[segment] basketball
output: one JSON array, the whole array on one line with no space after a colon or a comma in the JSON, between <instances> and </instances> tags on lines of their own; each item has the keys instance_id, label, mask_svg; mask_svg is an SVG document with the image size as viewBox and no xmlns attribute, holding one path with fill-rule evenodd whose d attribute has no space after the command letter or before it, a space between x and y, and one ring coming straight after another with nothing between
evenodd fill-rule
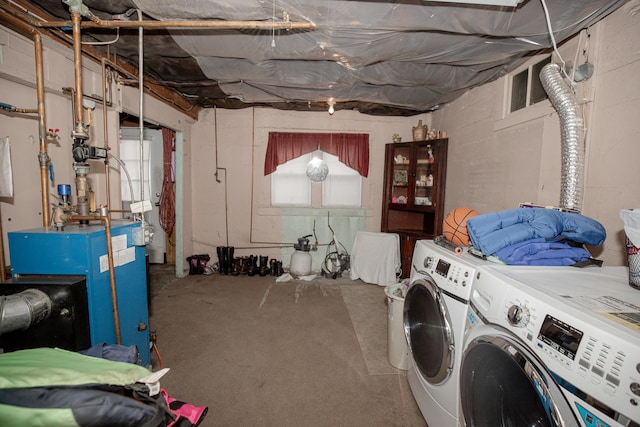
<instances>
[{"instance_id":1,"label":"basketball","mask_svg":"<svg viewBox=\"0 0 640 427\"><path fill-rule=\"evenodd\" d=\"M464 246L469 246L470 241L466 225L468 219L475 216L479 215L479 213L473 209L465 207L459 207L450 211L446 216L443 223L443 234L446 239L455 245Z\"/></svg>"}]
</instances>

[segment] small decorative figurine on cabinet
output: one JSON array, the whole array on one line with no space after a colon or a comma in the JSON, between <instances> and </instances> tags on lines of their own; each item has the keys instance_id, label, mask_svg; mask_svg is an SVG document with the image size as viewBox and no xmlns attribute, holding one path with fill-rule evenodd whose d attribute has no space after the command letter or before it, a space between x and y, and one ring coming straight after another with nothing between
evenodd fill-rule
<instances>
[{"instance_id":1,"label":"small decorative figurine on cabinet","mask_svg":"<svg viewBox=\"0 0 640 427\"><path fill-rule=\"evenodd\" d=\"M419 120L418 125L418 126L412 128L413 136L413 140L416 141L422 141L426 140L428 127L427 126L422 124L422 120Z\"/></svg>"}]
</instances>

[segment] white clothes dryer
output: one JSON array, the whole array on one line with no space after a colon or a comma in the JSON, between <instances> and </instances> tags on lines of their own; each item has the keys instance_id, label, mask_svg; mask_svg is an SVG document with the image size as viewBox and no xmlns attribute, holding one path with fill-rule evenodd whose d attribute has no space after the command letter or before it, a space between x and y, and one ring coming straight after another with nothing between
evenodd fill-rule
<instances>
[{"instance_id":1,"label":"white clothes dryer","mask_svg":"<svg viewBox=\"0 0 640 427\"><path fill-rule=\"evenodd\" d=\"M472 326L466 336L460 372L460 424L471 427L488 426L537 426L638 427L640 422L640 293L629 286L627 269L623 267L593 267L581 269L570 267L521 267L492 265L479 268L470 299L468 322Z\"/></svg>"},{"instance_id":2,"label":"white clothes dryer","mask_svg":"<svg viewBox=\"0 0 640 427\"><path fill-rule=\"evenodd\" d=\"M430 240L420 240L415 244L410 279L410 284L404 303L404 327L409 349L407 377L416 402L428 424L435 427L457 426L459 406L459 384L458 377L469 298L477 266L486 262L466 252L458 253L438 245Z\"/></svg>"}]
</instances>

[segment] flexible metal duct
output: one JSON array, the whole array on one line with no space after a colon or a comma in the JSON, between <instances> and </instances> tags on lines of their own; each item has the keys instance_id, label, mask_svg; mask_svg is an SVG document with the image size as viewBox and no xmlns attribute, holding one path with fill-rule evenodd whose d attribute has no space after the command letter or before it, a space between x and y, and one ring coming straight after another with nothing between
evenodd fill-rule
<instances>
[{"instance_id":1,"label":"flexible metal duct","mask_svg":"<svg viewBox=\"0 0 640 427\"><path fill-rule=\"evenodd\" d=\"M6 296L0 296L0 335L19 330L25 330L43 320L47 319L51 313L52 304L48 295L40 290L34 289L28 289L17 294Z\"/></svg>"},{"instance_id":2,"label":"flexible metal duct","mask_svg":"<svg viewBox=\"0 0 640 427\"><path fill-rule=\"evenodd\" d=\"M540 73L540 80L552 104L559 114L561 131L561 155L562 159L561 182L560 207L581 210L584 160L583 129L584 125L581 113L581 107L570 87L563 78L558 64L550 63L543 67Z\"/></svg>"}]
</instances>

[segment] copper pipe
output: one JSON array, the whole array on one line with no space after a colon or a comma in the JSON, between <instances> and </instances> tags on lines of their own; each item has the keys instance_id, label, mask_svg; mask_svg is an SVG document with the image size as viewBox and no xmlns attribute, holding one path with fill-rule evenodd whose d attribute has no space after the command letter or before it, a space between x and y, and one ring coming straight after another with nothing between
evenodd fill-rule
<instances>
[{"instance_id":1,"label":"copper pipe","mask_svg":"<svg viewBox=\"0 0 640 427\"><path fill-rule=\"evenodd\" d=\"M40 167L41 196L42 210L42 219L43 227L48 227L50 222L49 205L49 182L48 175L50 163L50 159L47 151L45 109L45 92L43 72L43 51L41 35L35 31L33 37L34 41L36 73L37 97L37 109L39 120L39 153L38 155Z\"/></svg>"},{"instance_id":2,"label":"copper pipe","mask_svg":"<svg viewBox=\"0 0 640 427\"><path fill-rule=\"evenodd\" d=\"M188 116L197 120L199 108L176 92L158 84L147 82L145 90L155 98L177 109ZM32 16L16 10L11 7L7 8L5 4L0 1L0 22L5 21L8 27L13 29L24 35L28 36L38 29L35 28L41 28L44 23L36 21ZM47 34L54 39L67 46L71 47L72 39L60 30L50 31ZM85 46L84 51L88 57L97 62L106 55L89 46ZM134 71L128 64L124 63L119 65L112 63L115 68L120 72L135 76L136 70ZM29 3L20 6L28 8L33 6ZM65 21L67 27L72 25L70 21Z\"/></svg>"},{"instance_id":3,"label":"copper pipe","mask_svg":"<svg viewBox=\"0 0 640 427\"><path fill-rule=\"evenodd\" d=\"M74 220L85 221L93 221L98 220L103 222L105 226L105 233L107 249L107 254L109 267L110 283L111 295L114 321L114 325L116 337L116 344L121 344L121 331L119 315L117 291L115 275L115 269L111 233L110 218L107 216L78 215L73 217Z\"/></svg>"},{"instance_id":4,"label":"copper pipe","mask_svg":"<svg viewBox=\"0 0 640 427\"><path fill-rule=\"evenodd\" d=\"M37 99L37 109L14 109L19 113L37 113L39 117L39 133L40 151L38 156L40 165L41 197L43 226L48 227L50 218L49 209L49 192L48 169L50 160L46 148L46 126L44 102L44 90L43 63L42 42L40 33L33 27L25 23L14 15L10 14L3 10L0 14L1 17L12 24L32 34L34 42L36 71ZM2 274L4 277L4 270Z\"/></svg>"},{"instance_id":5,"label":"copper pipe","mask_svg":"<svg viewBox=\"0 0 640 427\"><path fill-rule=\"evenodd\" d=\"M77 12L71 12L73 33L74 68L75 80L75 125L77 130L79 124L83 124L82 97L82 76L81 61L82 53L80 25L81 23L81 15Z\"/></svg>"},{"instance_id":6,"label":"copper pipe","mask_svg":"<svg viewBox=\"0 0 640 427\"><path fill-rule=\"evenodd\" d=\"M82 22L81 27L84 28L161 28L209 28L232 29L252 29L275 30L310 29L315 29L315 24L308 22L274 22L252 21L198 21L176 20L154 21L113 21L94 20ZM72 24L68 21L51 21L37 23L38 27L47 28L53 27L56 28L68 27Z\"/></svg>"},{"instance_id":7,"label":"copper pipe","mask_svg":"<svg viewBox=\"0 0 640 427\"><path fill-rule=\"evenodd\" d=\"M32 33L36 31L32 25L37 25L37 23L29 20L29 24L25 23L24 15L23 16L12 9L2 9L0 12L0 16L4 22L6 22L30 33Z\"/></svg>"},{"instance_id":8,"label":"copper pipe","mask_svg":"<svg viewBox=\"0 0 640 427\"><path fill-rule=\"evenodd\" d=\"M33 113L37 113L39 112L38 109L28 109L18 108L14 108L10 111L18 113L29 113L29 114Z\"/></svg>"}]
</instances>

